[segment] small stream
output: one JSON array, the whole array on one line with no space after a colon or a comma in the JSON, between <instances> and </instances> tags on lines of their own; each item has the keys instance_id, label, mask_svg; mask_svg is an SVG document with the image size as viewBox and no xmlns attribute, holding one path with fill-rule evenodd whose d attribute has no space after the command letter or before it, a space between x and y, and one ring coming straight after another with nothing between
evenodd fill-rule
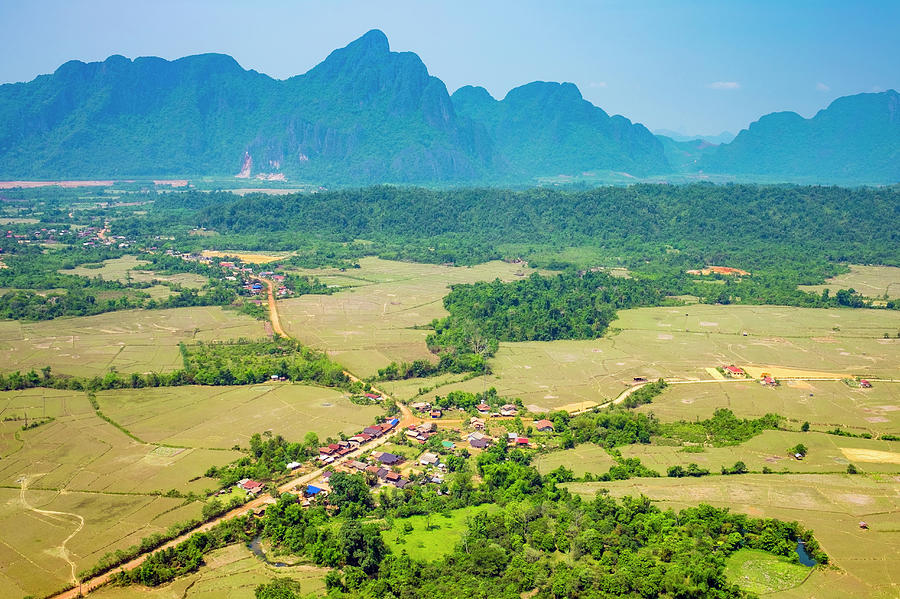
<instances>
[{"instance_id":1,"label":"small stream","mask_svg":"<svg viewBox=\"0 0 900 599\"><path fill-rule=\"evenodd\" d=\"M286 567L289 565L282 562L270 562L267 558L261 544L261 538L257 535L247 546L251 551L251 552L267 564L277 568Z\"/></svg>"}]
</instances>

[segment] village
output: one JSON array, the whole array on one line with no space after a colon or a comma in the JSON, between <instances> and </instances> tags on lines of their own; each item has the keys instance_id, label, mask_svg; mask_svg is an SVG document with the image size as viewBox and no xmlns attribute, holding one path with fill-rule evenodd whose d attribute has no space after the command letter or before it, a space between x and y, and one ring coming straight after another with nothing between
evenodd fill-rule
<instances>
[{"instance_id":1,"label":"village","mask_svg":"<svg viewBox=\"0 0 900 599\"><path fill-rule=\"evenodd\" d=\"M295 493L302 506L327 505L331 477L337 473L362 474L372 489L389 488L403 489L416 485L434 485L438 496L445 492L444 484L448 474L460 468L465 460L474 458L495 444L502 443L512 448L535 450L545 446L546 436L554 433L554 423L548 419L533 420L526 430L541 437L539 443L515 429L522 428L516 405L505 404L495 409L483 402L474 407L480 416L472 416L467 420L442 420L443 410L424 401L409 405L418 415L403 419L413 422L402 428L400 418L394 417L366 427L356 434L319 447L317 458L306 464L295 461L286 464L286 473L301 473L305 470L311 470L291 483L279 485L279 489ZM246 493L248 500L266 490L265 482L242 478L236 485L236 490ZM379 394L366 393L372 399L382 399ZM489 426L490 418L498 419L497 426ZM264 514L264 507L255 513Z\"/></svg>"}]
</instances>

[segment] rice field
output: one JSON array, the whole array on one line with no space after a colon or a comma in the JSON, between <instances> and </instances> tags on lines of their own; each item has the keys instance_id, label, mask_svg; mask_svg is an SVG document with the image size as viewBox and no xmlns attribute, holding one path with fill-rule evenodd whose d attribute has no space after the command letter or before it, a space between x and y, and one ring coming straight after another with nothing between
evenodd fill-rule
<instances>
[{"instance_id":1,"label":"rice field","mask_svg":"<svg viewBox=\"0 0 900 599\"><path fill-rule=\"evenodd\" d=\"M58 271L63 274L77 275L92 278L98 277L110 281L114 280L124 283L134 282L138 283L156 280L175 283L187 288L198 289L204 286L208 281L204 276L193 273L162 274L143 268L152 263L132 255L126 255L119 258L105 260L100 268L93 268L83 265L78 266L73 269Z\"/></svg>"},{"instance_id":2,"label":"rice field","mask_svg":"<svg viewBox=\"0 0 900 599\"><path fill-rule=\"evenodd\" d=\"M408 361L433 358L424 345L428 330L412 328L430 323L435 318L446 316L442 301L452 284L498 279L509 281L518 278L516 274L526 275L532 271L515 264L493 262L471 267L456 267L388 261L372 258L359 260L360 268L342 272L337 269L301 269L296 272L318 277L327 284L353 287L330 296L310 295L279 301L279 312L282 324L286 331L307 345L328 351L331 356L361 378L373 374L393 361Z\"/></svg>"},{"instance_id":3,"label":"rice field","mask_svg":"<svg viewBox=\"0 0 900 599\"><path fill-rule=\"evenodd\" d=\"M728 408L742 418L757 418L769 413L778 414L788 419L794 428L808 420L813 430L829 430L837 427L856 433L868 432L874 435L885 433L900 434L900 382L874 382L871 388L866 389L836 381L785 381L777 388L764 387L754 380L703 384L672 384L650 404L638 407L639 412L652 413L663 421L691 420L709 418L717 408Z\"/></svg>"},{"instance_id":4,"label":"rice field","mask_svg":"<svg viewBox=\"0 0 900 599\"><path fill-rule=\"evenodd\" d=\"M101 375L113 368L123 373L173 370L182 367L182 362L178 347L179 342L210 341L243 338L258 339L266 336L264 324L248 316L216 307L191 307L162 310L128 310L83 317L66 318L30 323L14 321L0 321L0 371L7 372L52 366L53 372L84 376Z\"/></svg>"},{"instance_id":5,"label":"rice field","mask_svg":"<svg viewBox=\"0 0 900 599\"><path fill-rule=\"evenodd\" d=\"M849 265L850 271L827 280L825 284L818 285L800 286L802 290L815 293L822 293L826 288L833 294L841 289L853 289L860 294L866 297L876 299L895 299L900 298L900 267L882 266Z\"/></svg>"},{"instance_id":6,"label":"rice field","mask_svg":"<svg viewBox=\"0 0 900 599\"><path fill-rule=\"evenodd\" d=\"M228 449L236 445L247 448L251 434L268 431L291 441L302 441L307 432L316 432L320 438L337 437L342 432L352 435L371 423L385 411L379 406L361 406L352 404L346 395L333 389L297 384L275 382L263 385L224 387L207 387L195 386L106 391L97 394L98 402L105 413L144 441L195 448Z\"/></svg>"},{"instance_id":7,"label":"rice field","mask_svg":"<svg viewBox=\"0 0 900 599\"><path fill-rule=\"evenodd\" d=\"M625 458L639 458L645 466L655 470L664 476L668 468L675 465L685 466L694 463L717 474L723 466L730 467L738 461L743 461L749 470L760 473L765 467L777 473L787 472L798 473L844 473L850 462L866 473L900 474L900 442L843 437L821 433L807 433L769 430L739 445L723 447L706 447L698 452L687 450L683 446L651 445L634 444L619 448ZM808 453L801 461L789 456L788 449L801 443L807 446Z\"/></svg>"},{"instance_id":8,"label":"rice field","mask_svg":"<svg viewBox=\"0 0 900 599\"><path fill-rule=\"evenodd\" d=\"M599 404L618 396L635 377L699 380L711 379L707 368L730 364L763 371L789 368L794 375L854 376L900 378L900 339L883 339L883 332L900 328L900 313L894 311L837 309L831 310L757 306L719 306L698 304L680 307L641 308L621 311L612 331L601 339L568 341L503 343L492 362L493 375L455 384L444 385L424 395L425 399L457 389L473 392L495 386L501 395L519 397L534 411ZM419 388L434 385L429 381L385 383L388 392L398 391L400 398L417 394ZM692 390L700 387L686 384Z\"/></svg>"}]
</instances>

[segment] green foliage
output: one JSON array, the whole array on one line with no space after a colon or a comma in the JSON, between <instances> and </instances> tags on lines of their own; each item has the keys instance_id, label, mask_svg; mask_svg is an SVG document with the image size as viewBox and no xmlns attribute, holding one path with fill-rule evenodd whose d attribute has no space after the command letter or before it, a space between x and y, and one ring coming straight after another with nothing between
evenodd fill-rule
<instances>
[{"instance_id":1,"label":"green foliage","mask_svg":"<svg viewBox=\"0 0 900 599\"><path fill-rule=\"evenodd\" d=\"M223 488L231 487L241 479L268 480L285 473L287 464L294 461L304 461L318 455L319 439L315 432L310 431L302 442L289 442L279 435L265 439L258 433L254 433L250 439L249 455L241 458L230 464L220 467L210 467L204 476L220 479L220 483Z\"/></svg>"},{"instance_id":2,"label":"green foliage","mask_svg":"<svg viewBox=\"0 0 900 599\"><path fill-rule=\"evenodd\" d=\"M873 434L867 432L859 433L854 433L844 430L839 427L834 427L836 428L830 430L824 431L828 434L845 437L858 438L862 438L871 439Z\"/></svg>"},{"instance_id":3,"label":"green foliage","mask_svg":"<svg viewBox=\"0 0 900 599\"><path fill-rule=\"evenodd\" d=\"M621 404L623 408L630 409L635 408L641 405L651 403L654 398L663 392L667 385L661 377L658 381L652 383L648 383L631 393Z\"/></svg>"},{"instance_id":4,"label":"green foliage","mask_svg":"<svg viewBox=\"0 0 900 599\"><path fill-rule=\"evenodd\" d=\"M300 599L301 586L299 582L290 578L284 577L277 577L270 582L263 584L257 586L254 592L255 599Z\"/></svg>"},{"instance_id":5,"label":"green foliage","mask_svg":"<svg viewBox=\"0 0 900 599\"><path fill-rule=\"evenodd\" d=\"M771 413L757 419L738 419L730 409L721 408L716 410L711 418L703 421L691 422L664 423L659 425L659 435L687 442L709 444L717 447L740 444L766 430L774 430L779 427L780 417Z\"/></svg>"},{"instance_id":6,"label":"green foliage","mask_svg":"<svg viewBox=\"0 0 900 599\"><path fill-rule=\"evenodd\" d=\"M139 566L133 570L118 572L111 577L111 583L116 584L138 583L147 586L157 586L170 581L177 577L197 570L203 562L203 555L212 550L239 541L249 541L250 537L247 530L253 524L244 518L237 518L224 521L206 532L195 533L185 541L173 547L167 548L152 554Z\"/></svg>"},{"instance_id":7,"label":"green foliage","mask_svg":"<svg viewBox=\"0 0 900 599\"><path fill-rule=\"evenodd\" d=\"M810 302L819 301L795 289L798 283L818 282L823 274L834 272L828 260L900 265L893 227L900 189L893 187L855 189L774 185L634 185L626 188L606 187L584 191L476 189L431 190L402 187L382 187L279 196L186 193L155 203L150 212L171 214L187 204L191 209L180 212L186 223L210 227L224 234L271 234L283 231L350 243L361 238L375 242L368 250L388 257L438 263L472 264L503 256L502 247L517 247L526 256L548 247L590 247L632 269L647 269L646 260L665 265L669 274L710 264L725 264L754 272L739 284L749 284L747 298L782 296Z\"/></svg>"},{"instance_id":8,"label":"green foliage","mask_svg":"<svg viewBox=\"0 0 900 599\"><path fill-rule=\"evenodd\" d=\"M711 474L709 470L700 468L696 463L690 463L687 468L678 465L670 467L667 471L667 476L676 478L685 477L699 477Z\"/></svg>"},{"instance_id":9,"label":"green foliage","mask_svg":"<svg viewBox=\"0 0 900 599\"><path fill-rule=\"evenodd\" d=\"M721 467L721 475L732 475L745 474L749 471L743 461L737 461L733 466L729 468L724 466Z\"/></svg>"},{"instance_id":10,"label":"green foliage","mask_svg":"<svg viewBox=\"0 0 900 599\"><path fill-rule=\"evenodd\" d=\"M207 344L203 343L190 346L182 345L185 369L190 379L198 384L209 385L235 385L265 382L273 376L295 381L313 382L328 386L348 386L349 380L340 366L333 362L323 353L317 352L303 346L291 339L278 338L272 341L245 341Z\"/></svg>"},{"instance_id":11,"label":"green foliage","mask_svg":"<svg viewBox=\"0 0 900 599\"><path fill-rule=\"evenodd\" d=\"M798 444L788 449L788 453L792 455L800 455L801 457L805 457L808 451L807 447L803 443L798 443Z\"/></svg>"}]
</instances>

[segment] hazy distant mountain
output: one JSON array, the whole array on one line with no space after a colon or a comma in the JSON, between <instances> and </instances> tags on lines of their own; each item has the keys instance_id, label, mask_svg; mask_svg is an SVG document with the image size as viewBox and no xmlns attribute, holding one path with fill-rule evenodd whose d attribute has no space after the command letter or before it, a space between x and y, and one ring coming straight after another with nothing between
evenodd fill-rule
<instances>
[{"instance_id":1,"label":"hazy distant mountain","mask_svg":"<svg viewBox=\"0 0 900 599\"><path fill-rule=\"evenodd\" d=\"M698 140L706 142L710 144L722 144L729 143L735 138L735 134L728 131L723 131L716 135L692 135L666 129L657 129L652 132L658 136L665 136L677 142L686 142Z\"/></svg>"},{"instance_id":2,"label":"hazy distant mountain","mask_svg":"<svg viewBox=\"0 0 900 599\"><path fill-rule=\"evenodd\" d=\"M782 112L766 115L741 132L730 144L720 146L700 161L700 167L706 171L765 176L775 178L841 183L900 183L900 94L893 90L884 92L860 94L840 98L808 120L793 112Z\"/></svg>"},{"instance_id":3,"label":"hazy distant mountain","mask_svg":"<svg viewBox=\"0 0 900 599\"><path fill-rule=\"evenodd\" d=\"M127 59L116 55L101 63L67 62L52 75L42 76L29 83L0 86L0 175L7 177L68 177L181 175L283 173L293 177L342 182L471 180L487 177L494 169L492 142L476 124L457 118L443 82L431 76L416 54L390 52L384 33L373 31L334 53L308 73L283 81L242 69L232 58L221 55L197 55L170 62L157 58Z\"/></svg>"},{"instance_id":4,"label":"hazy distant mountain","mask_svg":"<svg viewBox=\"0 0 900 599\"><path fill-rule=\"evenodd\" d=\"M570 174L575 175L594 169L625 171L633 175L643 175L670 171L662 145L646 128L621 116L612 116L583 99L577 87L571 83L534 82L511 90L502 101L495 100L484 88L468 86L458 89L451 98L458 113L484 125L496 144L499 152L515 172L524 176Z\"/></svg>"},{"instance_id":5,"label":"hazy distant mountain","mask_svg":"<svg viewBox=\"0 0 900 599\"><path fill-rule=\"evenodd\" d=\"M702 171L772 179L830 182L900 182L900 112L897 92L843 97L808 121L791 112L767 115L730 143L715 147L705 140L679 141L657 135L621 116L612 116L583 99L572 83L535 82L513 89L499 102L482 88L465 86L450 96L441 80L432 76L416 54L391 52L384 33L374 30L333 53L309 72L281 81L243 68L229 56L214 54L191 56L173 61L150 57L131 60L117 55L99 63L70 62L30 82L0 85L0 178L115 178L213 175L272 176L333 184L406 183L531 183L536 177L606 172L622 177Z\"/></svg>"},{"instance_id":6,"label":"hazy distant mountain","mask_svg":"<svg viewBox=\"0 0 900 599\"><path fill-rule=\"evenodd\" d=\"M677 141L667 136L657 134L656 136L663 146L666 159L676 173L697 173L700 168L701 160L716 149L718 145L699 139L694 139L686 141Z\"/></svg>"},{"instance_id":7,"label":"hazy distant mountain","mask_svg":"<svg viewBox=\"0 0 900 599\"><path fill-rule=\"evenodd\" d=\"M116 55L101 63L70 62L31 82L0 86L0 178L60 178L190 175L281 174L294 178L335 183L528 181L537 175L567 173L593 168L629 171L669 170L660 145L644 128L621 117L611 117L583 100L574 85L542 84L515 89L500 129L458 114L442 81L430 75L417 54L391 52L383 32L375 30L333 53L308 73L282 81L240 67L231 57L215 54L192 56L170 62L159 58L128 59ZM487 128L501 134L502 152ZM563 94L544 93L553 88L564 90ZM509 133L521 136L518 145Z\"/></svg>"}]
</instances>

